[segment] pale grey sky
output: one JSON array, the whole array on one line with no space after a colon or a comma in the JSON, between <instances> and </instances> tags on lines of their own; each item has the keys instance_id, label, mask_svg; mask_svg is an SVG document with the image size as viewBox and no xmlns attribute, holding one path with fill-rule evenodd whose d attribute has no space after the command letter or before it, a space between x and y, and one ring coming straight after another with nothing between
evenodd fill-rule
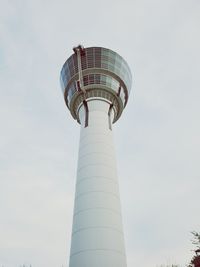
<instances>
[{"instance_id":1,"label":"pale grey sky","mask_svg":"<svg viewBox=\"0 0 200 267\"><path fill-rule=\"evenodd\" d=\"M126 59L133 73L133 86L127 107L119 121L114 128L127 255L128 266L155 267L162 264L175 263L185 266L190 260L192 253L191 236L190 231L200 229L199 196L200 179L199 155L200 147L199 103L200 93L200 0L103 0L99 1L43 0L1 0L0 17L0 144L0 266L9 267L17 267L24 263L31 263L33 267L55 267L68 266L74 192L79 136L79 126L71 117L65 106L59 83L59 74L64 61L71 55L73 46L80 43L86 46L100 46L107 47L117 52Z\"/></svg>"}]
</instances>

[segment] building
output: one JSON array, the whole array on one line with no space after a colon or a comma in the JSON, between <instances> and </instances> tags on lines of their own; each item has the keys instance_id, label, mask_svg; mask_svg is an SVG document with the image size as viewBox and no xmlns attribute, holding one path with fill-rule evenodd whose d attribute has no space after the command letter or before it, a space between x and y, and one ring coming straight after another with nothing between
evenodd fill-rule
<instances>
[{"instance_id":1,"label":"building","mask_svg":"<svg viewBox=\"0 0 200 267\"><path fill-rule=\"evenodd\" d=\"M131 86L131 72L125 60L116 53L109 49L98 47L83 48L81 45L73 49L74 53L65 63L61 72L61 85L64 95L65 102L71 113L72 117L80 123L81 127L78 162L76 188L74 210L70 257L69 267L126 267L126 260L119 194L117 173L112 132L112 126L119 118L127 103Z\"/></svg>"}]
</instances>

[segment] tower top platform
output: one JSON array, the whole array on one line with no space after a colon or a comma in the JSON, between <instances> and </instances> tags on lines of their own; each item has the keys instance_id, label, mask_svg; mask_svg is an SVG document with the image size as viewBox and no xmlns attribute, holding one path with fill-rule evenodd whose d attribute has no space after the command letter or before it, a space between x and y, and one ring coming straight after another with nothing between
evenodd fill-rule
<instances>
[{"instance_id":1,"label":"tower top platform","mask_svg":"<svg viewBox=\"0 0 200 267\"><path fill-rule=\"evenodd\" d=\"M78 110L84 101L89 101L95 99L100 99L108 102L113 105L114 113L114 118L113 122L117 121L127 103L131 87L132 78L130 68L124 59L118 54L110 49L99 47L92 47L86 48L79 46L73 49L74 53L67 60L63 66L60 77L61 86L66 104L70 111L74 119L75 119L79 122Z\"/></svg>"}]
</instances>

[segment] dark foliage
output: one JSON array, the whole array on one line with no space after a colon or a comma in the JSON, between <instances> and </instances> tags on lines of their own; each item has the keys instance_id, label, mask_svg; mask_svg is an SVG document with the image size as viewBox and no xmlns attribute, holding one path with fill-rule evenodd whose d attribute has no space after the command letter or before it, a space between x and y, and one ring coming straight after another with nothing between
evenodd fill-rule
<instances>
[{"instance_id":1,"label":"dark foliage","mask_svg":"<svg viewBox=\"0 0 200 267\"><path fill-rule=\"evenodd\" d=\"M193 235L192 244L196 245L195 246L195 251L194 249L195 254L192 258L190 263L188 267L200 267L200 233L199 233L195 231L193 231L192 234Z\"/></svg>"}]
</instances>

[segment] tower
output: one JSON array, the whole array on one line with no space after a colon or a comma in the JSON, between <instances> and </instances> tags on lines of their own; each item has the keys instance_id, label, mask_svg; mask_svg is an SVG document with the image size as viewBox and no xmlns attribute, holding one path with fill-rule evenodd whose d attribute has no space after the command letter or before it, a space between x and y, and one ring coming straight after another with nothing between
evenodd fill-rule
<instances>
[{"instance_id":1,"label":"tower","mask_svg":"<svg viewBox=\"0 0 200 267\"><path fill-rule=\"evenodd\" d=\"M66 104L70 111L73 118L76 119L81 126L78 161L76 187L71 244L70 259L69 267L126 267L126 261L119 194L117 173L112 133L112 124L118 120L127 103L131 85L131 72L125 60L116 53L109 49L98 47L83 48L81 45L73 49L74 53L65 63L62 68L60 78Z\"/></svg>"}]
</instances>

